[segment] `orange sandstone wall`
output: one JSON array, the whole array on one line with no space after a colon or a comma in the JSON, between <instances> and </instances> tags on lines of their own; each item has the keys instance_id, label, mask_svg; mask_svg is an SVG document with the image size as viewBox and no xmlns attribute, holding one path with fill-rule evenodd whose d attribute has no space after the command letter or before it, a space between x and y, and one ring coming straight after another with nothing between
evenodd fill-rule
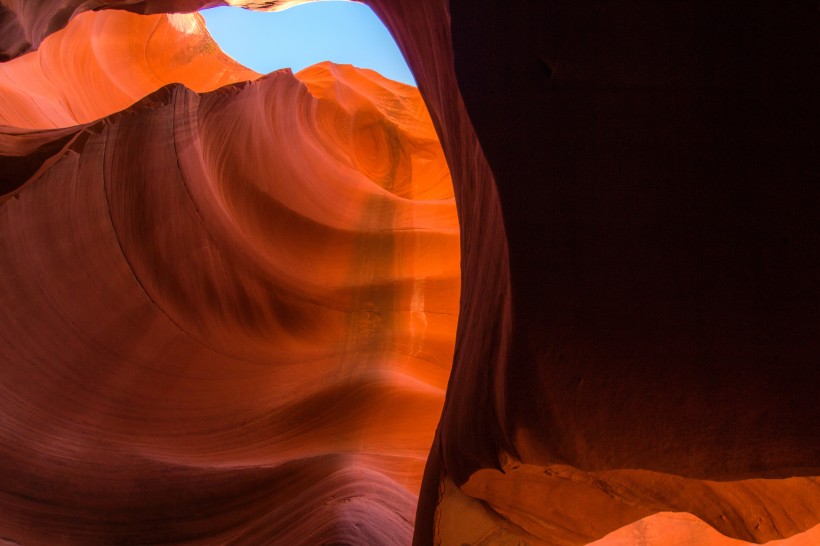
<instances>
[{"instance_id":1,"label":"orange sandstone wall","mask_svg":"<svg viewBox=\"0 0 820 546\"><path fill-rule=\"evenodd\" d=\"M70 126L93 121L124 109L153 91L167 84L178 82L197 92L211 91L226 84L255 79L261 75L238 64L222 52L205 29L204 19L197 14L186 14L139 16L120 11L105 11L97 13L88 12L78 15L68 27L48 37L38 50L0 65L0 124L22 128L41 129Z\"/></svg>"},{"instance_id":2,"label":"orange sandstone wall","mask_svg":"<svg viewBox=\"0 0 820 546\"><path fill-rule=\"evenodd\" d=\"M197 16L139 16L119 11L82 15L37 52L3 64L5 83L31 100L2 103L0 115L18 122L0 130L4 198L0 206L0 293L2 297L0 440L0 535L24 544L199 543L409 543L423 466L441 410L452 355L459 296L458 227L450 177L438 139L417 90L350 66L316 65L295 76L287 70L200 93L223 82L260 77L238 67L213 47ZM59 60L65 51L78 52L74 67ZM72 94L76 79L95 83ZM23 94L27 81L44 95ZM163 35L177 49L159 47ZM158 47L136 48L141 38ZM165 73L151 68L165 62Z\"/></svg>"},{"instance_id":3,"label":"orange sandstone wall","mask_svg":"<svg viewBox=\"0 0 820 546\"><path fill-rule=\"evenodd\" d=\"M419 499L415 543L650 544L815 544L820 530L820 404L817 397L818 311L817 180L820 176L817 142L820 13L815 2L683 2L668 4L638 0L614 7L591 1L512 2L504 6L465 0L369 0L396 38L415 74L452 174L461 230L462 290L452 374ZM4 33L6 56L13 56L63 24L74 11L20 0L0 18ZM16 139L29 169L52 152L30 135ZM194 9L190 2L134 3L135 11ZM54 132L57 149L71 135Z\"/></svg>"}]
</instances>

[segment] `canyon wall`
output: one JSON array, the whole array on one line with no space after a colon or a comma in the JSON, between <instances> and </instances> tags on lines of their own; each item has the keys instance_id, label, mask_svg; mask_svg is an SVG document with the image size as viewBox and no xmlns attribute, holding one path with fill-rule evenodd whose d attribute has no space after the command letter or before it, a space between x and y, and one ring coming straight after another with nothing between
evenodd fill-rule
<instances>
[{"instance_id":1,"label":"canyon wall","mask_svg":"<svg viewBox=\"0 0 820 546\"><path fill-rule=\"evenodd\" d=\"M820 540L820 403L817 395L820 316L818 220L820 48L820 15L815 2L684 2L668 5L639 0L613 6L593 1L516 2L504 5L460 0L370 0L370 4L393 33L416 77L449 165L460 224L462 286L452 371L419 499L415 543L678 544L812 544ZM4 53L7 59L38 45L42 38L91 5L4 1ZM3 155L33 172L55 152L86 138L65 129L45 134L9 129ZM206 114L218 96L230 108L226 90L202 97L168 87L134 110L185 111L188 100ZM167 292L185 294L201 338L217 331L203 306L227 295L186 283ZM254 351L253 325L274 312L263 306L219 347ZM243 222L251 205L226 213L222 203L241 203L219 190L196 202ZM132 11L191 10L193 2L129 3ZM236 119L231 134L241 145L256 140L257 124ZM132 247L181 244L155 240L130 219ZM279 306L278 320L322 321L324 316ZM299 201L316 218L344 216L346 208L313 209ZM312 407L304 412L305 430L326 426ZM141 202L140 193L126 193L113 202L123 208ZM146 115L132 139L163 122ZM247 238L263 229L252 219L237 231ZM294 291L314 286L310 277L284 284ZM47 209L59 212L67 197L55 192ZM395 483L401 478L371 460L367 464ZM26 241L18 232L6 227L3 241ZM261 304L262 289L247 294L250 308ZM109 374L126 392L130 374ZM172 197L159 193L156 206L171 207ZM351 402L379 398L371 393L351 394ZM49 238L26 250L59 247ZM265 80L242 90L237 97L269 85ZM259 170L270 164L262 157L249 160ZM29 212L7 224L25 226ZM356 464L335 460L340 473ZM54 296L42 304L43 313L55 306ZM39 453L6 444L17 454ZM203 128L214 115L196 116ZM424 301L453 293L444 288ZM379 415L375 405L360 415Z\"/></svg>"},{"instance_id":2,"label":"canyon wall","mask_svg":"<svg viewBox=\"0 0 820 546\"><path fill-rule=\"evenodd\" d=\"M208 38L199 15L144 16L112 11L82 15L32 53L2 65L7 101L0 103L0 118L15 121L1 129L3 199L0 205L0 292L2 299L0 439L0 536L23 544L298 543L408 544L424 465L441 410L452 355L459 297L458 225L449 172L431 122L417 90L365 70L323 63L293 75L288 69L263 76L237 67ZM169 38L167 47L139 47Z\"/></svg>"}]
</instances>

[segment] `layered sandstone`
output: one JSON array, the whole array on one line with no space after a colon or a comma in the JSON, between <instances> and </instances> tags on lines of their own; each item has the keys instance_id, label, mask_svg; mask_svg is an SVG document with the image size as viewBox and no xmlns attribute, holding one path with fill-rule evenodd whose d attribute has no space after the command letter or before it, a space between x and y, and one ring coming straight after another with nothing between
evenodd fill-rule
<instances>
[{"instance_id":1,"label":"layered sandstone","mask_svg":"<svg viewBox=\"0 0 820 546\"><path fill-rule=\"evenodd\" d=\"M452 174L461 230L462 290L452 374L419 501L416 543L672 544L814 544L820 519L820 405L817 398L818 308L817 180L820 176L817 147L820 12L814 3L683 2L670 5L640 0L616 7L589 1L519 2L499 7L458 0L371 0L407 57L438 132ZM12 160L20 171L35 169L76 136L69 132L31 134L14 130ZM31 44L66 22L56 3L19 2L6 11ZM356 536L353 521L376 506L334 518L344 540L386 540L383 535ZM128 8L138 11L194 9L191 2L141 2ZM232 137L249 143L262 129L233 123ZM295 198L304 214L344 216L346 209L316 208ZM202 322L210 323L200 302L212 297L203 289L188 296ZM151 245L151 235L135 229L131 246ZM23 50L9 31L8 57ZM313 428L318 404L303 414ZM365 162L357 166L366 174L381 172ZM199 336L215 336L216 328L203 328ZM350 331L370 331L367 320ZM263 233L249 224L241 233ZM357 468L347 460L334 468ZM268 163L249 159L260 170ZM301 316L286 309L280 317Z\"/></svg>"},{"instance_id":2,"label":"layered sandstone","mask_svg":"<svg viewBox=\"0 0 820 546\"><path fill-rule=\"evenodd\" d=\"M256 79L261 75L240 65L224 54L206 31L204 21L199 15L162 15L140 16L118 11L106 11L98 13L84 13L73 19L70 26L50 36L37 51L0 65L0 124L21 128L44 129L88 123L124 109L163 86L178 82L197 92L211 91L229 83Z\"/></svg>"},{"instance_id":3,"label":"layered sandstone","mask_svg":"<svg viewBox=\"0 0 820 546\"><path fill-rule=\"evenodd\" d=\"M80 29L104 29L86 36L70 27L43 46L34 62L24 56L3 66L20 90L26 76L33 86L60 85L62 97L28 97L43 108L12 109L20 125L0 131L5 195L0 208L3 307L2 360L0 535L24 544L201 543L364 543L405 544L409 541L422 471L442 405L452 353L459 289L458 229L450 178L438 140L416 89L349 66L317 65L294 76L287 70L199 94L188 88L259 75L237 69L217 51L184 45L207 43L198 16L139 16L126 13L84 14ZM82 46L81 40L122 42L130 28L138 36L173 36L179 50L149 49L107 73L103 52L135 50ZM58 82L50 71L67 41L99 62L82 62ZM70 79L82 72L100 84L72 95ZM162 60L183 59L178 71L154 72L152 50ZM148 95L119 113L110 113L140 91ZM48 123L66 128L31 131ZM75 124L100 113L101 120Z\"/></svg>"}]
</instances>

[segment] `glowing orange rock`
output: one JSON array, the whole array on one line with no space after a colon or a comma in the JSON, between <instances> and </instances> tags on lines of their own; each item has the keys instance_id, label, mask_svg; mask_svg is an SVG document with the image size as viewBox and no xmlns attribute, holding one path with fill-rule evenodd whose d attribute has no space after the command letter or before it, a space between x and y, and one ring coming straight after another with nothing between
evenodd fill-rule
<instances>
[{"instance_id":1,"label":"glowing orange rock","mask_svg":"<svg viewBox=\"0 0 820 546\"><path fill-rule=\"evenodd\" d=\"M820 84L817 7L808 2L788 7L779 2L634 2L628 10L595 2L513 2L498 12L465 0L370 0L403 49L428 105L452 173L460 219L463 276L458 335L446 403L425 472L414 536L417 544L519 541L568 544L735 545L740 543L815 544L820 517L818 403L817 184L816 126ZM312 291L317 282L295 254L306 243L298 229L296 243L273 241L269 227L285 220L269 203L282 201L299 215L337 228L356 215L330 201L284 191L287 179L257 186L248 195L224 182L247 171L226 159L269 132L265 119L237 122L231 98L216 93L199 101L203 128L222 112L237 132L181 142L202 149L210 194L191 193L197 207L211 206L206 218L225 217L237 236L226 247L259 248L304 274L305 283L281 273L287 289ZM296 322L273 333L254 333L242 316L273 316L272 308L244 313L239 285L255 300L263 291L243 277L223 293L198 280L199 270L185 273L184 300L163 302L175 320L193 323L193 339L226 348L242 338L242 358L253 360L271 346L258 339L286 331L296 346L307 321L321 322L314 332L334 331L331 313L278 313ZM377 159L394 141L368 106L354 138L333 127L334 113L319 99L317 119L340 145L328 147L384 191L403 197L408 186L383 177L406 172L406 167ZM12 57L92 4L18 1L3 9L0 49ZM9 172L32 173L64 145L70 151L87 133L14 134L0 143ZM373 510L389 527L399 498L380 480L362 510L317 512L315 521L332 521L338 540L386 542L385 529L363 538L350 523ZM126 213L140 193L113 202L133 255L146 240L156 247L199 248L177 231L167 242ZM361 459L332 458L276 476L310 476L325 492L361 469ZM350 322L367 339L385 323L381 313L367 311ZM264 517L241 538L256 543L283 530ZM315 401L296 415L311 428L329 398L319 388ZM169 250L134 261L139 270L180 263ZM430 319L414 289L408 331L417 331ZM132 4L134 10L195 9L203 1ZM399 481L402 467L370 456L365 465ZM316 508L313 488L297 500L310 508L291 515L301 522ZM52 237L20 252L36 259L63 231L54 230ZM368 206L355 182L356 210L385 215L385 208ZM167 293L162 276L145 275L150 293ZM147 118L135 135L168 121ZM53 212L73 197L70 193L42 209ZM293 377L310 377L311 367L292 367ZM132 375L111 373L111 379L126 385ZM39 432L20 435L32 441L53 436ZM37 233L22 216L12 224ZM343 418L331 430L346 439ZM224 536L209 527L194 537ZM340 109L359 102L336 96ZM320 79L306 85L321 98ZM297 351L325 346L312 339ZM320 543L326 534L297 536ZM34 499L28 509L55 505ZM261 159L250 170L265 172Z\"/></svg>"},{"instance_id":2,"label":"glowing orange rock","mask_svg":"<svg viewBox=\"0 0 820 546\"><path fill-rule=\"evenodd\" d=\"M110 10L98 13L85 13L76 17L70 26L48 37L37 51L0 65L0 124L24 128L41 129L70 126L95 120L123 109L163 86L179 82L198 92L211 91L226 84L259 78L259 74L240 65L223 53L207 32L202 17L197 14L186 14L139 16L127 12Z\"/></svg>"},{"instance_id":3,"label":"glowing orange rock","mask_svg":"<svg viewBox=\"0 0 820 546\"><path fill-rule=\"evenodd\" d=\"M294 76L287 70L199 95L178 83L165 86L121 112L90 123L46 131L12 128L0 130L5 198L0 204L0 292L2 300L0 437L0 528L3 536L28 544L192 541L294 544L345 542L406 544L410 539L421 474L442 405L452 353L459 294L458 227L450 177L438 140L417 90L353 67L321 64ZM161 32L183 46L177 53L158 47L156 57L137 55L133 73L124 68L73 68L109 83L131 81L131 90L113 97L105 87L65 91L57 102L44 95L32 98L49 116L3 104L26 128L68 124L107 113L166 79L215 85L207 70L228 65L227 79L258 75L237 69L218 53L187 49L186 40L208 44L163 15L145 19L125 13L86 14L57 38L106 65L106 53L81 45L82 38L105 42L115 36L125 41ZM9 74L29 70L34 63L26 56L2 66ZM51 66L56 50L46 41L36 65ZM166 64L166 77L142 77L157 58ZM38 73L29 80L44 89L50 73ZM96 20L108 30L95 34Z\"/></svg>"}]
</instances>

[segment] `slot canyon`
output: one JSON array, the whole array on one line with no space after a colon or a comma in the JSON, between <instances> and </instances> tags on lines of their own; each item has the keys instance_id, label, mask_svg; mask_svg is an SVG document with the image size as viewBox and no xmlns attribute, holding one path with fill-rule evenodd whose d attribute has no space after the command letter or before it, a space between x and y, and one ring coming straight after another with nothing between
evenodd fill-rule
<instances>
[{"instance_id":1,"label":"slot canyon","mask_svg":"<svg viewBox=\"0 0 820 546\"><path fill-rule=\"evenodd\" d=\"M328 62L261 75L226 56L209 34L198 9L228 4L261 11L289 8L301 0L0 0L0 545L197 544L346 544L624 546L815 546L820 543L820 10L818 2L526 0L365 0L397 41L419 88L386 79L374 71Z\"/></svg>"}]
</instances>

